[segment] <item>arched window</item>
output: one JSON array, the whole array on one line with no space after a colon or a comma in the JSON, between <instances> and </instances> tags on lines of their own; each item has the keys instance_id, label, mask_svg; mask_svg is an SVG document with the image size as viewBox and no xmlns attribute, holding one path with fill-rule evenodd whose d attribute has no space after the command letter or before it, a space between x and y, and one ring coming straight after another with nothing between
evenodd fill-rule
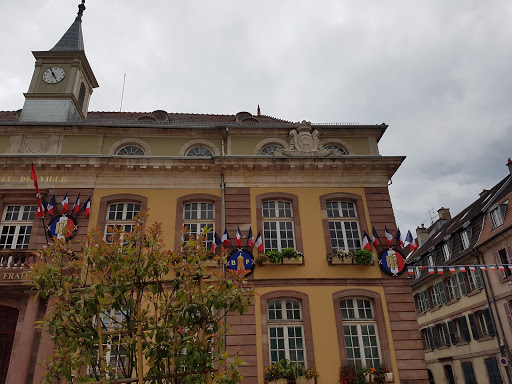
<instances>
[{"instance_id":1,"label":"arched window","mask_svg":"<svg viewBox=\"0 0 512 384\"><path fill-rule=\"evenodd\" d=\"M284 148L280 145L276 144L272 144L266 146L261 149L260 154L261 155L273 156L275 151Z\"/></svg>"},{"instance_id":2,"label":"arched window","mask_svg":"<svg viewBox=\"0 0 512 384\"><path fill-rule=\"evenodd\" d=\"M140 147L135 145L127 145L120 149L117 153L117 155L136 156L144 156L145 154L144 150Z\"/></svg>"},{"instance_id":3,"label":"arched window","mask_svg":"<svg viewBox=\"0 0 512 384\"><path fill-rule=\"evenodd\" d=\"M212 151L209 149L203 146L197 146L193 147L187 151L186 156L212 156Z\"/></svg>"},{"instance_id":4,"label":"arched window","mask_svg":"<svg viewBox=\"0 0 512 384\"><path fill-rule=\"evenodd\" d=\"M324 149L329 150L337 151L338 153L338 155L346 155L348 154L345 149L340 146L333 144L329 144L324 146Z\"/></svg>"}]
</instances>

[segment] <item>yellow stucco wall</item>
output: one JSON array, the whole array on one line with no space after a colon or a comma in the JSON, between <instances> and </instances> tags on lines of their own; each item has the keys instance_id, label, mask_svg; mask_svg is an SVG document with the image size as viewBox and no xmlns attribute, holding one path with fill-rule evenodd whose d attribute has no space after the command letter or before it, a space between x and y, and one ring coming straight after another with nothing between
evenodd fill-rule
<instances>
[{"instance_id":1,"label":"yellow stucco wall","mask_svg":"<svg viewBox=\"0 0 512 384\"><path fill-rule=\"evenodd\" d=\"M63 142L61 153L64 154L98 154L98 144L99 140L98 137L90 136L66 136Z\"/></svg>"},{"instance_id":2,"label":"yellow stucco wall","mask_svg":"<svg viewBox=\"0 0 512 384\"><path fill-rule=\"evenodd\" d=\"M8 149L9 145L9 136L0 136L0 153L6 153Z\"/></svg>"}]
</instances>

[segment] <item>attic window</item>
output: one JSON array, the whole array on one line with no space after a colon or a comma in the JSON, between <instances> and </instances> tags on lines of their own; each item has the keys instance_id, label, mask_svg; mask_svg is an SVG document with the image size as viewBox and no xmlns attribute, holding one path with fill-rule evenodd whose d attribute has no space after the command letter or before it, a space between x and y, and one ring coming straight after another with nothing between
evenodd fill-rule
<instances>
[{"instance_id":1,"label":"attic window","mask_svg":"<svg viewBox=\"0 0 512 384\"><path fill-rule=\"evenodd\" d=\"M278 150L283 149L283 148L281 145L273 144L266 146L261 149L260 154L261 155L273 156L275 151Z\"/></svg>"},{"instance_id":2,"label":"attic window","mask_svg":"<svg viewBox=\"0 0 512 384\"><path fill-rule=\"evenodd\" d=\"M129 145L120 149L117 153L117 155L134 156L144 156L145 154L144 150L141 148L137 146L133 145Z\"/></svg>"},{"instance_id":3,"label":"attic window","mask_svg":"<svg viewBox=\"0 0 512 384\"><path fill-rule=\"evenodd\" d=\"M210 149L207 148L202 146L196 146L192 148L187 152L186 156L211 156L213 155Z\"/></svg>"},{"instance_id":4,"label":"attic window","mask_svg":"<svg viewBox=\"0 0 512 384\"><path fill-rule=\"evenodd\" d=\"M504 215L501 208L502 208L501 205L491 210L489 213L492 229L494 230L503 225L504 221Z\"/></svg>"},{"instance_id":5,"label":"attic window","mask_svg":"<svg viewBox=\"0 0 512 384\"><path fill-rule=\"evenodd\" d=\"M333 144L327 144L329 145L325 145L324 148L326 150L330 150L337 151L336 155L348 155L347 151L343 148L337 145Z\"/></svg>"}]
</instances>

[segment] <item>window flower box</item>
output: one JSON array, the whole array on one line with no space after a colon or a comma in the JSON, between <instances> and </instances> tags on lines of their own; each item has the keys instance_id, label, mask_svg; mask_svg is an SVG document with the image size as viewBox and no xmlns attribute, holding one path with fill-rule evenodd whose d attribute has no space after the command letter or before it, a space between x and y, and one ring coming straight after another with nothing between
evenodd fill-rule
<instances>
[{"instance_id":1,"label":"window flower box","mask_svg":"<svg viewBox=\"0 0 512 384\"><path fill-rule=\"evenodd\" d=\"M394 376L393 372L388 372L385 374L386 382L393 382L394 380Z\"/></svg>"},{"instance_id":2,"label":"window flower box","mask_svg":"<svg viewBox=\"0 0 512 384\"><path fill-rule=\"evenodd\" d=\"M281 251L275 250L268 250L263 253L258 255L255 259L256 264L260 266L267 265L279 265L283 264L294 265L302 265L304 256L303 253L299 252L292 248L286 248Z\"/></svg>"},{"instance_id":3,"label":"window flower box","mask_svg":"<svg viewBox=\"0 0 512 384\"><path fill-rule=\"evenodd\" d=\"M295 265L299 265L303 264L303 256L301 256L297 258L293 257L292 258L288 257L283 257L282 262L284 264Z\"/></svg>"},{"instance_id":4,"label":"window flower box","mask_svg":"<svg viewBox=\"0 0 512 384\"><path fill-rule=\"evenodd\" d=\"M279 378L281 379L276 379L271 381L267 381L268 384L287 384L288 382L289 381L285 378Z\"/></svg>"},{"instance_id":5,"label":"window flower box","mask_svg":"<svg viewBox=\"0 0 512 384\"><path fill-rule=\"evenodd\" d=\"M296 384L315 384L315 379L314 377L310 378L306 378L305 376L298 376L296 380Z\"/></svg>"},{"instance_id":6,"label":"window flower box","mask_svg":"<svg viewBox=\"0 0 512 384\"><path fill-rule=\"evenodd\" d=\"M331 264L334 265L350 264L354 264L354 261L352 257L333 257L331 260Z\"/></svg>"}]
</instances>

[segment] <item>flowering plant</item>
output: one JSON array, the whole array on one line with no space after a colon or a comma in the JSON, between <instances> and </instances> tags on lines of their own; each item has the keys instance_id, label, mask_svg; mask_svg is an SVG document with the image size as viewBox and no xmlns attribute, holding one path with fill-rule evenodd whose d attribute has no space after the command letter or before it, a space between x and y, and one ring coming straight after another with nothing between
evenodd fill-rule
<instances>
[{"instance_id":1,"label":"flowering plant","mask_svg":"<svg viewBox=\"0 0 512 384\"><path fill-rule=\"evenodd\" d=\"M310 379L318 377L319 375L318 371L317 371L314 369L307 369L305 372L304 376L308 379Z\"/></svg>"}]
</instances>

